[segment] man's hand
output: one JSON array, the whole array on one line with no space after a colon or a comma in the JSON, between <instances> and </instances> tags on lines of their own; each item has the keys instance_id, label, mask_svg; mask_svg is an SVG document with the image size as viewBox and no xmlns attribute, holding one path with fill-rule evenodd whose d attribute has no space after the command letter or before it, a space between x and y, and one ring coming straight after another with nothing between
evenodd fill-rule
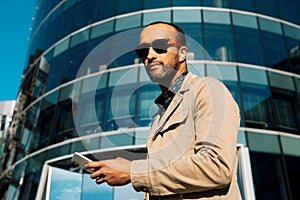
<instances>
[{"instance_id":1,"label":"man's hand","mask_svg":"<svg viewBox=\"0 0 300 200\"><path fill-rule=\"evenodd\" d=\"M130 166L131 162L130 161L123 158L116 158L116 159L100 161L92 162L86 164L84 168L91 168L98 169L89 176L93 179L96 179L96 183L99 184L106 182L111 186L120 186L125 185L131 182L130 175Z\"/></svg>"}]
</instances>

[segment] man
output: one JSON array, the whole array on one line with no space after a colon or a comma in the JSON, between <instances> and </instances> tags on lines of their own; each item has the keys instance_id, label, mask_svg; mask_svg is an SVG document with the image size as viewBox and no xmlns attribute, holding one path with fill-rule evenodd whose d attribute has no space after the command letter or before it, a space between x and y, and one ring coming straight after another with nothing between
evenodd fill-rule
<instances>
[{"instance_id":1,"label":"man","mask_svg":"<svg viewBox=\"0 0 300 200\"><path fill-rule=\"evenodd\" d=\"M97 168L98 170L91 174L91 178L96 179L96 183L100 184L106 182L110 185L124 185L130 183L138 191L149 193L151 200L172 199L241 199L236 179L237 161L236 139L239 126L239 110L230 93L223 84L215 79L207 77L203 78L198 77L187 71L187 65L186 60L187 50L185 38L183 31L175 25L163 22L155 22L145 27L140 34L139 46L136 48L136 52L143 62L148 75L152 81L159 83L162 93L155 101L160 108L153 122L147 142L148 157L144 160L129 161L122 158L88 163L85 168Z\"/></svg>"}]
</instances>

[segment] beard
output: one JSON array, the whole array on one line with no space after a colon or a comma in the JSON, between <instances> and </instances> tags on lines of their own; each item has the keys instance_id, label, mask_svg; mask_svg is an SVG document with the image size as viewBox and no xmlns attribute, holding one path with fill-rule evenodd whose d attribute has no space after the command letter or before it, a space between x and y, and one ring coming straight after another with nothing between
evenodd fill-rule
<instances>
[{"instance_id":1,"label":"beard","mask_svg":"<svg viewBox=\"0 0 300 200\"><path fill-rule=\"evenodd\" d=\"M180 62L175 62L170 65L165 64L162 62L157 62L157 66L156 64L155 67L157 69L151 70L151 67L146 67L146 70L149 77L152 82L156 82L163 86L168 87L177 72L177 70L180 64Z\"/></svg>"}]
</instances>

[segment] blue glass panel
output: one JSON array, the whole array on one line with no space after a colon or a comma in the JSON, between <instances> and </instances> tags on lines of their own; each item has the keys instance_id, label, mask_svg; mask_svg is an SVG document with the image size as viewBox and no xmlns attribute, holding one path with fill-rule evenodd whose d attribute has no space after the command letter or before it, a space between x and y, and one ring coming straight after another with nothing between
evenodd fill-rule
<instances>
[{"instance_id":1,"label":"blue glass panel","mask_svg":"<svg viewBox=\"0 0 300 200\"><path fill-rule=\"evenodd\" d=\"M84 42L72 48L70 48L68 58L66 64L65 71L64 69L63 83L73 80L77 77L79 77L83 75L86 75L86 71L81 71L81 69L80 68L82 63L86 56L87 46L88 42Z\"/></svg>"},{"instance_id":2,"label":"blue glass panel","mask_svg":"<svg viewBox=\"0 0 300 200\"><path fill-rule=\"evenodd\" d=\"M82 191L82 200L92 200L96 198L94 197L102 197L99 199L104 200L112 200L113 198L113 187L110 186L105 183L104 183L100 185L96 184L94 180L90 178L90 175L88 174L83 174Z\"/></svg>"},{"instance_id":3,"label":"blue glass panel","mask_svg":"<svg viewBox=\"0 0 300 200\"><path fill-rule=\"evenodd\" d=\"M144 198L144 194L141 192L139 192L139 193L134 190L132 186L128 184L128 185L123 186L119 187L115 187L114 193L114 197L113 200L128 199L142 199Z\"/></svg>"},{"instance_id":4,"label":"blue glass panel","mask_svg":"<svg viewBox=\"0 0 300 200\"><path fill-rule=\"evenodd\" d=\"M92 27L91 38L93 39L97 37L112 33L113 32L114 22L112 19L111 21L109 21L104 23L98 24L100 25L94 26Z\"/></svg>"},{"instance_id":5,"label":"blue glass panel","mask_svg":"<svg viewBox=\"0 0 300 200\"><path fill-rule=\"evenodd\" d=\"M173 0L173 6L200 6L200 0L188 0L190 1L182 0Z\"/></svg>"},{"instance_id":6,"label":"blue glass panel","mask_svg":"<svg viewBox=\"0 0 300 200\"><path fill-rule=\"evenodd\" d=\"M116 4L116 0L109 0L111 1L103 0L96 0L96 6L95 10L94 19L95 22L98 21L111 17L115 15Z\"/></svg>"},{"instance_id":7,"label":"blue glass panel","mask_svg":"<svg viewBox=\"0 0 300 200\"><path fill-rule=\"evenodd\" d=\"M281 152L279 143L278 138L276 135L269 135L260 133L248 132L247 131L248 139L248 143L250 151L252 151L266 153L280 154Z\"/></svg>"},{"instance_id":8,"label":"blue glass panel","mask_svg":"<svg viewBox=\"0 0 300 200\"><path fill-rule=\"evenodd\" d=\"M299 133L300 114L299 103L295 97L296 97L296 93L288 91L281 89L275 88L271 88L273 100L273 104L277 119L277 130L285 132L295 133Z\"/></svg>"},{"instance_id":9,"label":"blue glass panel","mask_svg":"<svg viewBox=\"0 0 300 200\"><path fill-rule=\"evenodd\" d=\"M134 69L124 70L110 73L109 87L109 92L107 97L107 101L105 117L104 128L106 130L115 130L119 128L130 127L134 127L135 107L136 96L134 92L136 88L137 80L137 71L138 71L135 67Z\"/></svg>"},{"instance_id":10,"label":"blue glass panel","mask_svg":"<svg viewBox=\"0 0 300 200\"><path fill-rule=\"evenodd\" d=\"M52 170L52 176L50 180L49 181L51 180L50 191L50 195L49 199L51 200L60 199L80 199L81 195L81 189L82 175L78 173L74 172L72 172L62 169L53 167Z\"/></svg>"},{"instance_id":11,"label":"blue glass panel","mask_svg":"<svg viewBox=\"0 0 300 200\"><path fill-rule=\"evenodd\" d=\"M256 199L276 199L285 200L289 199L287 196L286 185L283 172L284 170L282 164L282 156L276 154L256 152L250 152L250 156L253 179ZM257 139L252 142L254 143L262 143L269 142L269 138L265 136Z\"/></svg>"},{"instance_id":12,"label":"blue glass panel","mask_svg":"<svg viewBox=\"0 0 300 200\"><path fill-rule=\"evenodd\" d=\"M261 30L277 34L282 35L282 33L281 24L278 22L273 21L266 19L262 18L258 18L259 20L260 28Z\"/></svg>"},{"instance_id":13,"label":"blue glass panel","mask_svg":"<svg viewBox=\"0 0 300 200\"><path fill-rule=\"evenodd\" d=\"M235 26L239 26L249 28L258 29L257 18L255 16L251 16L237 13L232 13L232 17L233 23Z\"/></svg>"},{"instance_id":14,"label":"blue glass panel","mask_svg":"<svg viewBox=\"0 0 300 200\"><path fill-rule=\"evenodd\" d=\"M67 54L68 53L64 52L53 58L50 64L50 69L47 81L45 92L47 92L56 87L60 85L62 81L62 77L65 65Z\"/></svg>"},{"instance_id":15,"label":"blue glass panel","mask_svg":"<svg viewBox=\"0 0 300 200\"><path fill-rule=\"evenodd\" d=\"M300 175L298 172L298 166L300 166L300 157L298 156L293 156L285 155L286 169L288 176L289 183L293 199L300 199L300 189L299 191L300 185L298 180L300 179ZM299 140L296 142L295 138L292 139L295 140L293 147L295 145L299 146ZM298 150L297 152L299 152Z\"/></svg>"},{"instance_id":16,"label":"blue glass panel","mask_svg":"<svg viewBox=\"0 0 300 200\"><path fill-rule=\"evenodd\" d=\"M45 46L48 47L50 46L57 41L57 32L60 26L60 19L62 11L62 7L58 7L60 8L56 9L54 13L53 12L49 20L49 27L50 27L47 32L47 37L45 42Z\"/></svg>"},{"instance_id":17,"label":"blue glass panel","mask_svg":"<svg viewBox=\"0 0 300 200\"><path fill-rule=\"evenodd\" d=\"M117 31L121 31L121 30L133 28L141 26L141 19L142 15L140 14L136 15L133 15L128 17L120 18L116 20L116 26L115 30Z\"/></svg>"},{"instance_id":18,"label":"blue glass panel","mask_svg":"<svg viewBox=\"0 0 300 200\"><path fill-rule=\"evenodd\" d=\"M101 142L100 147L103 148L112 148L116 147L125 146L133 145L134 140L133 133L124 133L124 131L123 130L121 134L116 134L104 136L101 137Z\"/></svg>"},{"instance_id":19,"label":"blue glass panel","mask_svg":"<svg viewBox=\"0 0 300 200\"><path fill-rule=\"evenodd\" d=\"M73 30L74 31L78 30L78 29L83 27L91 23L92 21L94 6L94 0L85 0L77 3L76 13L74 21Z\"/></svg>"},{"instance_id":20,"label":"blue glass panel","mask_svg":"<svg viewBox=\"0 0 300 200\"><path fill-rule=\"evenodd\" d=\"M283 23L283 27L285 35L285 36L298 41L299 44L300 42L300 29L295 27L284 24Z\"/></svg>"},{"instance_id":21,"label":"blue glass panel","mask_svg":"<svg viewBox=\"0 0 300 200\"><path fill-rule=\"evenodd\" d=\"M230 24L230 17L229 12L212 11L210 10L204 10L203 13L203 19L205 23L223 24Z\"/></svg>"},{"instance_id":22,"label":"blue glass panel","mask_svg":"<svg viewBox=\"0 0 300 200\"><path fill-rule=\"evenodd\" d=\"M242 89L242 96L245 119L245 123L246 127L251 127L256 128L267 129L274 128L274 125L272 124L273 120L271 118L272 115L271 110L270 94L269 90L267 86L263 86L251 83L252 84L241 83Z\"/></svg>"},{"instance_id":23,"label":"blue glass panel","mask_svg":"<svg viewBox=\"0 0 300 200\"><path fill-rule=\"evenodd\" d=\"M241 82L257 84L263 85L267 86L268 85L268 81L266 72L267 71L254 69L241 67L239 68L240 78ZM253 78L254 77L256 78Z\"/></svg>"},{"instance_id":24,"label":"blue glass panel","mask_svg":"<svg viewBox=\"0 0 300 200\"><path fill-rule=\"evenodd\" d=\"M210 24L204 24L204 38L205 48L208 54L206 58L207 60L228 61L235 61L235 57L232 37L232 33L231 26L224 25Z\"/></svg>"},{"instance_id":25,"label":"blue glass panel","mask_svg":"<svg viewBox=\"0 0 300 200\"><path fill-rule=\"evenodd\" d=\"M228 0L201 0L203 1L202 4L204 6L214 7L227 8L228 6Z\"/></svg>"},{"instance_id":26,"label":"blue glass panel","mask_svg":"<svg viewBox=\"0 0 300 200\"><path fill-rule=\"evenodd\" d=\"M157 84L155 84L148 82L150 83L141 83L141 85L138 90L138 106L137 121L137 125L142 127L145 126L149 126L156 111L157 111L157 107L154 103L154 101L161 92Z\"/></svg>"},{"instance_id":27,"label":"blue glass panel","mask_svg":"<svg viewBox=\"0 0 300 200\"><path fill-rule=\"evenodd\" d=\"M117 7L117 14L123 14L132 12L137 11L142 9L143 1L137 0L130 0L130 3L128 3L128 0L118 0Z\"/></svg>"},{"instance_id":28,"label":"blue glass panel","mask_svg":"<svg viewBox=\"0 0 300 200\"><path fill-rule=\"evenodd\" d=\"M192 10L188 9L190 10L174 10L173 13L173 22L176 23L188 23L201 22L201 11L199 10Z\"/></svg>"},{"instance_id":29,"label":"blue glass panel","mask_svg":"<svg viewBox=\"0 0 300 200\"><path fill-rule=\"evenodd\" d=\"M171 5L171 0L156 1L150 0L144 0L144 9L151 9L155 8L170 7Z\"/></svg>"},{"instance_id":30,"label":"blue glass panel","mask_svg":"<svg viewBox=\"0 0 300 200\"><path fill-rule=\"evenodd\" d=\"M93 77L84 80L82 87L82 91L77 108L76 118L75 119L76 123L76 127L79 133L83 135L100 132L102 130L101 126L104 124L102 122L103 118L103 114L105 110L105 95L107 84L107 74L97 76Z\"/></svg>"},{"instance_id":31,"label":"blue glass panel","mask_svg":"<svg viewBox=\"0 0 300 200\"><path fill-rule=\"evenodd\" d=\"M277 3L272 0L255 0L256 11L261 14L268 15L266 16L271 16L277 18L278 18L279 14L278 16L278 10Z\"/></svg>"},{"instance_id":32,"label":"blue glass panel","mask_svg":"<svg viewBox=\"0 0 300 200\"><path fill-rule=\"evenodd\" d=\"M254 9L253 0L243 0L242 4L240 0L230 0L230 7L233 9L241 10L250 11L254 11Z\"/></svg>"},{"instance_id":33,"label":"blue glass panel","mask_svg":"<svg viewBox=\"0 0 300 200\"><path fill-rule=\"evenodd\" d=\"M300 10L297 10L296 0L278 0L279 8L279 12L282 19L291 22L298 24L300 24L299 11Z\"/></svg>"},{"instance_id":34,"label":"blue glass panel","mask_svg":"<svg viewBox=\"0 0 300 200\"><path fill-rule=\"evenodd\" d=\"M70 47L73 47L80 44L84 42L87 42L89 38L89 35L90 29L88 29L83 31L82 31L71 37Z\"/></svg>"},{"instance_id":35,"label":"blue glass panel","mask_svg":"<svg viewBox=\"0 0 300 200\"><path fill-rule=\"evenodd\" d=\"M72 27L76 12L76 4L74 4L62 13L60 20L61 22L60 27L57 34L57 38L60 39L69 34L70 32L71 34Z\"/></svg>"},{"instance_id":36,"label":"blue glass panel","mask_svg":"<svg viewBox=\"0 0 300 200\"><path fill-rule=\"evenodd\" d=\"M238 26L234 26L234 35L236 50L237 61L241 63L253 64L258 65L264 65L263 54L259 36L259 33L257 29L253 29L240 27Z\"/></svg>"},{"instance_id":37,"label":"blue glass panel","mask_svg":"<svg viewBox=\"0 0 300 200\"><path fill-rule=\"evenodd\" d=\"M160 21L171 22L171 11L161 11L159 12L150 12L144 13L143 21L143 25L147 25L148 24L156 21Z\"/></svg>"},{"instance_id":38,"label":"blue glass panel","mask_svg":"<svg viewBox=\"0 0 300 200\"><path fill-rule=\"evenodd\" d=\"M270 80L270 86L283 89L286 90L295 91L294 80L293 82L293 77L286 75L281 74L273 72L268 72L269 82Z\"/></svg>"},{"instance_id":39,"label":"blue glass panel","mask_svg":"<svg viewBox=\"0 0 300 200\"><path fill-rule=\"evenodd\" d=\"M276 34L267 32L262 31L264 32L261 32L261 36L263 48L265 59L266 66L275 68L279 68L278 67L277 65L284 60L288 57L285 45L283 39L283 37L284 36Z\"/></svg>"}]
</instances>

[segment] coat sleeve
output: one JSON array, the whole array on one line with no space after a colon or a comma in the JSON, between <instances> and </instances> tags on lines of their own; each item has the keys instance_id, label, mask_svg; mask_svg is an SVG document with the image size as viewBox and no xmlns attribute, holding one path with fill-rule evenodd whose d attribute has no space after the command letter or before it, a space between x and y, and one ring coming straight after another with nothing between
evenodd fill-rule
<instances>
[{"instance_id":1,"label":"coat sleeve","mask_svg":"<svg viewBox=\"0 0 300 200\"><path fill-rule=\"evenodd\" d=\"M227 88L220 82L213 78L206 78L196 82L192 86L194 100L192 104L192 116L194 117L193 124L195 135L193 146L193 153L185 154L176 159L161 158L161 159L152 158L141 160L133 161L131 165L131 179L133 187L138 191L146 191L153 195L166 195L182 193L200 192L224 188L228 187L232 179L233 173L236 173L237 154L236 145L237 134L240 120L238 107Z\"/></svg>"}]
</instances>

